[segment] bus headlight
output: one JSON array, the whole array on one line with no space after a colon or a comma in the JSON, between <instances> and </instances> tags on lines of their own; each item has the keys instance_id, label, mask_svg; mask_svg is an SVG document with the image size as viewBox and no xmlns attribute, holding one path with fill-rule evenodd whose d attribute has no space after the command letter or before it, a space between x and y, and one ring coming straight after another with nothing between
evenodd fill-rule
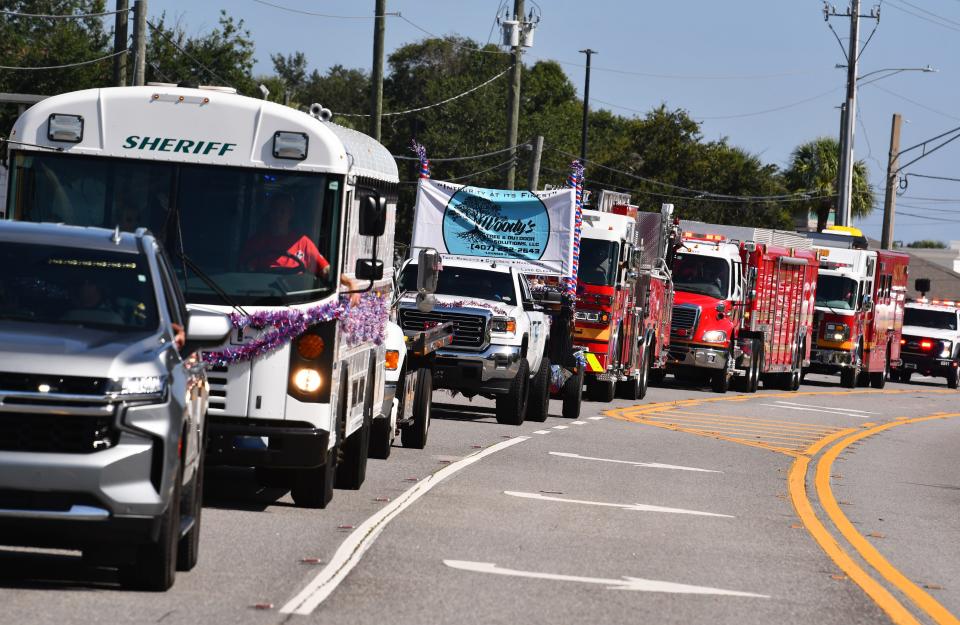
<instances>
[{"instance_id":1,"label":"bus headlight","mask_svg":"<svg viewBox=\"0 0 960 625\"><path fill-rule=\"evenodd\" d=\"M316 369L304 368L296 372L293 379L294 383L298 390L305 393L314 393L321 387L322 379L321 375Z\"/></svg>"},{"instance_id":2,"label":"bus headlight","mask_svg":"<svg viewBox=\"0 0 960 625\"><path fill-rule=\"evenodd\" d=\"M725 331L717 330L711 330L703 333L702 342L723 344L727 342L728 335Z\"/></svg>"}]
</instances>

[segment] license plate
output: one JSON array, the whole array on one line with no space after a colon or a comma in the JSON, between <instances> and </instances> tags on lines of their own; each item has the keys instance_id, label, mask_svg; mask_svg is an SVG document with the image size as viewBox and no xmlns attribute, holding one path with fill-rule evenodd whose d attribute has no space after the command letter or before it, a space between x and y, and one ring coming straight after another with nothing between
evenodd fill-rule
<instances>
[{"instance_id":1,"label":"license plate","mask_svg":"<svg viewBox=\"0 0 960 625\"><path fill-rule=\"evenodd\" d=\"M910 369L917 369L917 365L914 363L905 363L904 366L905 368Z\"/></svg>"}]
</instances>

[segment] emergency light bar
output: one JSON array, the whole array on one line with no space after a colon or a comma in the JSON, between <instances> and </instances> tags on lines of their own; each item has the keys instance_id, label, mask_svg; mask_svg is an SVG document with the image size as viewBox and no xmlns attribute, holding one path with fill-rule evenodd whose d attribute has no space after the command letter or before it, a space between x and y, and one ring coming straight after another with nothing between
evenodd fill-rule
<instances>
[{"instance_id":1,"label":"emergency light bar","mask_svg":"<svg viewBox=\"0 0 960 625\"><path fill-rule=\"evenodd\" d=\"M957 306L957 302L953 301L945 300L933 300L929 302L935 305L939 305L955 307Z\"/></svg>"},{"instance_id":2,"label":"emergency light bar","mask_svg":"<svg viewBox=\"0 0 960 625\"><path fill-rule=\"evenodd\" d=\"M684 232L682 236L686 239L701 240L713 242L721 242L725 240L725 236L718 234L705 234L689 232Z\"/></svg>"}]
</instances>

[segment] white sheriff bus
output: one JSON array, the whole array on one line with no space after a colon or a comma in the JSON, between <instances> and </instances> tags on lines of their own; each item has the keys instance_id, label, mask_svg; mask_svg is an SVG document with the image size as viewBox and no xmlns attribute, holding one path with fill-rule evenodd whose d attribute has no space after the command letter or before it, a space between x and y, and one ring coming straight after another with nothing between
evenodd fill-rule
<instances>
[{"instance_id":1,"label":"white sheriff bus","mask_svg":"<svg viewBox=\"0 0 960 625\"><path fill-rule=\"evenodd\" d=\"M0 210L9 219L134 229L145 226L163 242L189 306L234 313L236 329L217 355L209 355L210 404L207 460L214 463L257 467L261 480L289 487L298 506L326 507L335 486L357 489L364 479L372 419L381 417L384 368L383 326L392 288L393 233L398 179L396 163L387 150L370 137L326 121L315 104L310 115L282 105L237 95L231 88L158 86L95 89L57 95L34 105L19 118L9 138L7 202Z\"/></svg>"}]
</instances>

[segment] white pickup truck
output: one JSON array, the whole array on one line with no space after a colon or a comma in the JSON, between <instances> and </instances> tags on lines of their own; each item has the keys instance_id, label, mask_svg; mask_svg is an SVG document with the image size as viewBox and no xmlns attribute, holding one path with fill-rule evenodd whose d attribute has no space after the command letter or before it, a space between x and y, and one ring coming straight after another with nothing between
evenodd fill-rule
<instances>
[{"instance_id":1,"label":"white pickup truck","mask_svg":"<svg viewBox=\"0 0 960 625\"><path fill-rule=\"evenodd\" d=\"M496 400L496 418L499 423L519 425L526 419L541 421L546 419L549 401L550 363L545 351L550 329L550 319L535 302L526 278L507 265L491 261L464 261L444 258L435 295L435 305L429 313L418 308L412 295L404 296L398 306L398 323L404 331L427 329L441 323L454 322L453 344L436 352L432 364L433 388L454 390L469 398L478 395ZM410 294L417 293L417 263L411 260L401 270L399 289Z\"/></svg>"}]
</instances>

